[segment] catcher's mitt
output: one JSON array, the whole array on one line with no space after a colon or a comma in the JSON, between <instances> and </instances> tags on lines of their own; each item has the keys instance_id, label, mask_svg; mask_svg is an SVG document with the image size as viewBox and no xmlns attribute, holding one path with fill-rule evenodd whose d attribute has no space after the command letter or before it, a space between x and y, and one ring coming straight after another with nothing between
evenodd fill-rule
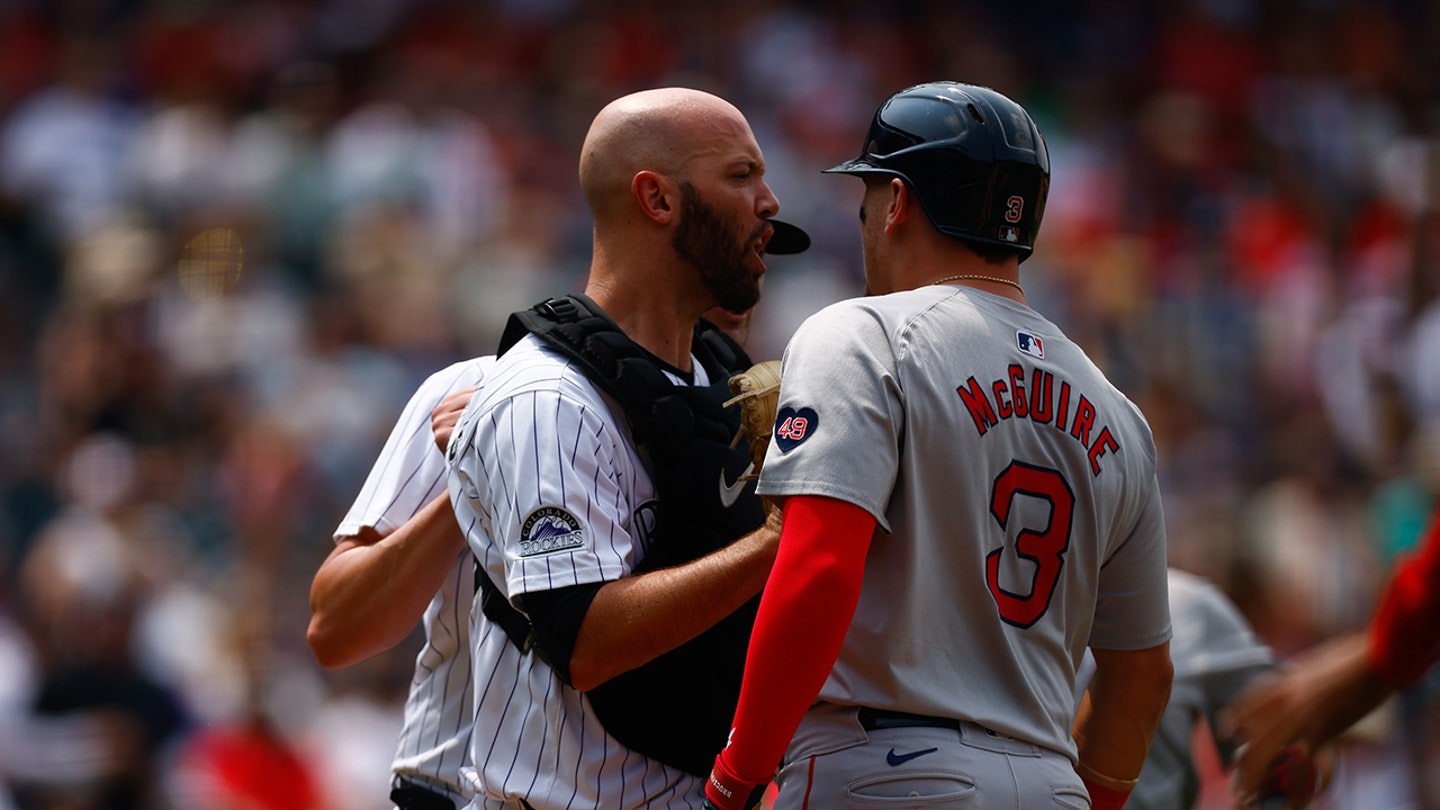
<instances>
[{"instance_id":1,"label":"catcher's mitt","mask_svg":"<svg viewBox=\"0 0 1440 810\"><path fill-rule=\"evenodd\" d=\"M758 478L775 423L780 385L780 361L772 360L755 364L745 371L732 375L728 380L730 389L736 395L723 403L727 407L738 403L741 409L740 426L731 447L736 446L742 437L748 439L753 468L752 472L740 480L752 480Z\"/></svg>"}]
</instances>

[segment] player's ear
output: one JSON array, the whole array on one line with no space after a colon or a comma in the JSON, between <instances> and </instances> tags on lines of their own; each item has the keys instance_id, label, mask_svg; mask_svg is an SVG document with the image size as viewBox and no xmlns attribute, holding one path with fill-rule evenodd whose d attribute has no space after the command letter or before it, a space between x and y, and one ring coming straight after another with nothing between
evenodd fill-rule
<instances>
[{"instance_id":1,"label":"player's ear","mask_svg":"<svg viewBox=\"0 0 1440 810\"><path fill-rule=\"evenodd\" d=\"M912 191L899 177L893 177L887 184L887 201L885 217L885 232L892 235L899 226L905 223L914 211L918 210L916 206L916 200Z\"/></svg>"},{"instance_id":2,"label":"player's ear","mask_svg":"<svg viewBox=\"0 0 1440 810\"><path fill-rule=\"evenodd\" d=\"M642 170L634 175L631 184L631 191L642 213L648 218L660 224L668 224L674 217L678 208L678 187L668 177L649 170Z\"/></svg>"}]
</instances>

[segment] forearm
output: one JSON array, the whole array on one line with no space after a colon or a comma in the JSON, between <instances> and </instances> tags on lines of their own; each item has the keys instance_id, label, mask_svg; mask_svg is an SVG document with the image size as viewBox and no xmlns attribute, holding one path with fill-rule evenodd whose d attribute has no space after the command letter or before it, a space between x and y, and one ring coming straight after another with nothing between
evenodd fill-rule
<instances>
[{"instance_id":1,"label":"forearm","mask_svg":"<svg viewBox=\"0 0 1440 810\"><path fill-rule=\"evenodd\" d=\"M725 768L746 782L768 782L804 715L823 686L842 647L861 594L866 556L876 521L862 508L836 500L816 497L794 497L785 504L785 528L775 567L775 576L762 599L750 645L730 744L721 755Z\"/></svg>"},{"instance_id":2,"label":"forearm","mask_svg":"<svg viewBox=\"0 0 1440 810\"><path fill-rule=\"evenodd\" d=\"M623 578L605 584L596 595L582 621L570 660L571 683L582 692L647 662L702 634L761 592L774 561L778 529L772 522L711 554L687 564Z\"/></svg>"},{"instance_id":3,"label":"forearm","mask_svg":"<svg viewBox=\"0 0 1440 810\"><path fill-rule=\"evenodd\" d=\"M1295 665L1294 669L1310 709L1293 715L1299 722L1293 738L1311 751L1332 740L1377 708L1394 692L1375 670L1365 634L1356 633L1335 638L1317 646Z\"/></svg>"},{"instance_id":4,"label":"forearm","mask_svg":"<svg viewBox=\"0 0 1440 810\"><path fill-rule=\"evenodd\" d=\"M371 528L340 542L317 571L310 590L312 616L306 637L316 658L324 667L345 667L384 651L403 640L419 622L465 544L446 495L436 497L393 533L381 536Z\"/></svg>"},{"instance_id":5,"label":"forearm","mask_svg":"<svg viewBox=\"0 0 1440 810\"><path fill-rule=\"evenodd\" d=\"M1076 770L1086 779L1112 790L1128 791L1137 779L1146 759L1150 743L1167 703L1173 674L1167 644L1147 651L1127 652L1093 650L1097 664L1097 671L1081 701L1073 731L1080 763Z\"/></svg>"}]
</instances>

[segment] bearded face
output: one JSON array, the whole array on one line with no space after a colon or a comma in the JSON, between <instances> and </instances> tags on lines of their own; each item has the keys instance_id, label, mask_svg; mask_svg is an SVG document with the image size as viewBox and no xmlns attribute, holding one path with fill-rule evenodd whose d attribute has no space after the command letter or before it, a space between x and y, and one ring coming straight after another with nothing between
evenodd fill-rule
<instances>
[{"instance_id":1,"label":"bearded face","mask_svg":"<svg viewBox=\"0 0 1440 810\"><path fill-rule=\"evenodd\" d=\"M766 226L762 221L749 235L739 233L740 227L734 218L727 218L704 201L699 191L689 182L681 181L681 220L672 238L672 246L681 258L697 269L703 282L716 299L719 306L737 312L752 308L760 299L761 274L756 273L750 263L755 255L754 246L764 233Z\"/></svg>"}]
</instances>

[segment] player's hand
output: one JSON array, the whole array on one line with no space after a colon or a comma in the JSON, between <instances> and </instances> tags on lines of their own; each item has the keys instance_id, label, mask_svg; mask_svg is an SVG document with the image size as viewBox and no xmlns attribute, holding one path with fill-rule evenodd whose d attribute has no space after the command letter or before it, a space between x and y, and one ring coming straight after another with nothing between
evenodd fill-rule
<instances>
[{"instance_id":1,"label":"player's hand","mask_svg":"<svg viewBox=\"0 0 1440 810\"><path fill-rule=\"evenodd\" d=\"M1262 777L1257 793L1254 797L1242 796L1238 800L1242 807L1257 807L1261 810L1304 810L1323 789L1325 779L1321 772L1328 772L1328 767L1322 767L1318 761L1319 757L1313 757L1297 745L1291 745L1282 750L1271 762L1269 767Z\"/></svg>"},{"instance_id":2,"label":"player's hand","mask_svg":"<svg viewBox=\"0 0 1440 810\"><path fill-rule=\"evenodd\" d=\"M446 397L432 410L431 423L437 446L443 455L447 450L450 438L459 419L477 388L470 387L453 392Z\"/></svg>"},{"instance_id":3,"label":"player's hand","mask_svg":"<svg viewBox=\"0 0 1440 810\"><path fill-rule=\"evenodd\" d=\"M706 784L704 810L750 810L759 806L768 783L756 783L743 780L731 773L721 757L717 759Z\"/></svg>"},{"instance_id":4,"label":"player's hand","mask_svg":"<svg viewBox=\"0 0 1440 810\"><path fill-rule=\"evenodd\" d=\"M1295 662L1286 673L1265 677L1246 689L1223 716L1220 729L1245 745L1236 755L1235 792L1238 798L1259 798L1263 780L1274 762L1292 745L1312 754L1378 705L1388 693L1369 670L1366 638L1362 632L1324 643Z\"/></svg>"}]
</instances>

